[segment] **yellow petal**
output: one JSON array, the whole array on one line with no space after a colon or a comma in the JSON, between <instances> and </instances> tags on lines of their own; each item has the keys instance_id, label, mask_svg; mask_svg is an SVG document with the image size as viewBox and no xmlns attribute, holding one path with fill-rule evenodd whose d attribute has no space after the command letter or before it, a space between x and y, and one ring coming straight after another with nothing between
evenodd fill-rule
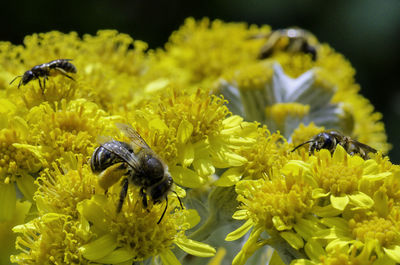
<instances>
[{"instance_id":1,"label":"yellow petal","mask_svg":"<svg viewBox=\"0 0 400 265\"><path fill-rule=\"evenodd\" d=\"M237 211L233 214L232 218L238 220L243 220L248 218L248 210L239 210Z\"/></svg>"},{"instance_id":2,"label":"yellow petal","mask_svg":"<svg viewBox=\"0 0 400 265\"><path fill-rule=\"evenodd\" d=\"M163 265L181 265L181 263L179 261L170 249L168 249L164 251L159 255Z\"/></svg>"},{"instance_id":3,"label":"yellow petal","mask_svg":"<svg viewBox=\"0 0 400 265\"><path fill-rule=\"evenodd\" d=\"M348 229L348 221L344 219L341 217L327 217L329 218L324 218L320 219L320 222L325 225L329 227L334 227L336 230L339 229L342 231L347 231Z\"/></svg>"},{"instance_id":4,"label":"yellow petal","mask_svg":"<svg viewBox=\"0 0 400 265\"><path fill-rule=\"evenodd\" d=\"M267 264L274 265L285 265L285 264L282 260L277 251L274 251L271 258L270 262ZM293 264L293 263L294 262L290 263Z\"/></svg>"},{"instance_id":5,"label":"yellow petal","mask_svg":"<svg viewBox=\"0 0 400 265\"><path fill-rule=\"evenodd\" d=\"M176 183L182 186L190 188L197 188L202 186L205 182L206 181L202 178L192 170L179 166L174 166L172 167L171 167L169 171L170 171L171 175Z\"/></svg>"},{"instance_id":6,"label":"yellow petal","mask_svg":"<svg viewBox=\"0 0 400 265\"><path fill-rule=\"evenodd\" d=\"M168 127L163 120L156 118L158 119L154 119L150 121L148 125L150 129L156 130L159 131L167 131L168 129Z\"/></svg>"},{"instance_id":7,"label":"yellow petal","mask_svg":"<svg viewBox=\"0 0 400 265\"><path fill-rule=\"evenodd\" d=\"M253 225L253 221L250 219L249 219L241 226L237 229L227 235L225 239L227 241L233 241L242 237L250 230Z\"/></svg>"},{"instance_id":8,"label":"yellow petal","mask_svg":"<svg viewBox=\"0 0 400 265\"><path fill-rule=\"evenodd\" d=\"M339 197L337 197L333 195L330 196L331 203L333 207L334 208L338 210L343 211L345 209L349 202L349 197L346 195Z\"/></svg>"},{"instance_id":9,"label":"yellow petal","mask_svg":"<svg viewBox=\"0 0 400 265\"><path fill-rule=\"evenodd\" d=\"M305 251L307 255L311 260L318 261L320 257L326 255L324 248L319 244L317 240L313 239L309 239L304 248Z\"/></svg>"},{"instance_id":10,"label":"yellow petal","mask_svg":"<svg viewBox=\"0 0 400 265\"><path fill-rule=\"evenodd\" d=\"M221 265L224 258L227 252L225 248L221 247L219 248L218 249L216 255L213 257L207 265Z\"/></svg>"},{"instance_id":11,"label":"yellow petal","mask_svg":"<svg viewBox=\"0 0 400 265\"><path fill-rule=\"evenodd\" d=\"M79 250L85 258L92 261L97 260L106 256L113 252L114 250L117 246L117 236L109 233L96 239L89 243L79 248Z\"/></svg>"},{"instance_id":12,"label":"yellow petal","mask_svg":"<svg viewBox=\"0 0 400 265\"><path fill-rule=\"evenodd\" d=\"M168 85L169 85L170 81L168 79L164 78L159 78L147 84L144 89L146 93L152 93L160 90L164 88Z\"/></svg>"},{"instance_id":13,"label":"yellow petal","mask_svg":"<svg viewBox=\"0 0 400 265\"><path fill-rule=\"evenodd\" d=\"M103 264L116 264L120 263L125 262L134 258L136 254L132 251L125 248L120 248L110 253L102 258L98 259L93 262L95 262Z\"/></svg>"},{"instance_id":14,"label":"yellow petal","mask_svg":"<svg viewBox=\"0 0 400 265\"><path fill-rule=\"evenodd\" d=\"M179 125L177 133L177 137L178 143L183 144L185 144L190 137L191 137L193 130L193 124L186 120L182 120Z\"/></svg>"},{"instance_id":15,"label":"yellow petal","mask_svg":"<svg viewBox=\"0 0 400 265\"><path fill-rule=\"evenodd\" d=\"M315 199L326 197L330 194L330 192L326 192L321 188L317 188L312 191L312 198Z\"/></svg>"},{"instance_id":16,"label":"yellow petal","mask_svg":"<svg viewBox=\"0 0 400 265\"><path fill-rule=\"evenodd\" d=\"M398 263L400 263L400 246L396 245L395 247L390 249L386 248L383 248L385 252L390 258Z\"/></svg>"},{"instance_id":17,"label":"yellow petal","mask_svg":"<svg viewBox=\"0 0 400 265\"><path fill-rule=\"evenodd\" d=\"M196 159L193 164L193 166L197 173L201 176L209 176L215 173L215 168L213 165L211 160L209 159Z\"/></svg>"},{"instance_id":18,"label":"yellow petal","mask_svg":"<svg viewBox=\"0 0 400 265\"><path fill-rule=\"evenodd\" d=\"M197 225L201 220L200 216L196 210L194 209L188 209L187 211L187 215L185 217L186 219L184 220L188 223L189 223L190 228L191 228Z\"/></svg>"},{"instance_id":19,"label":"yellow petal","mask_svg":"<svg viewBox=\"0 0 400 265\"><path fill-rule=\"evenodd\" d=\"M84 218L92 223L97 228L101 231L102 231L106 232L109 226L109 225L106 220L107 220L105 213L101 205L103 205L101 202L104 200L99 197L106 197L103 195L95 195L89 200L85 200L81 202L78 203L77 208L79 212Z\"/></svg>"},{"instance_id":20,"label":"yellow petal","mask_svg":"<svg viewBox=\"0 0 400 265\"><path fill-rule=\"evenodd\" d=\"M330 204L324 207L316 206L313 208L313 212L318 216L323 217L331 217L339 215L342 211L336 209Z\"/></svg>"},{"instance_id":21,"label":"yellow petal","mask_svg":"<svg viewBox=\"0 0 400 265\"><path fill-rule=\"evenodd\" d=\"M386 217L389 213L389 200L388 196L385 191L381 190L379 190L374 193L374 198L375 205L374 209L382 216Z\"/></svg>"},{"instance_id":22,"label":"yellow petal","mask_svg":"<svg viewBox=\"0 0 400 265\"><path fill-rule=\"evenodd\" d=\"M315 221L308 220L306 219L301 219L293 225L293 227L297 233L301 236L306 240L308 240L314 236L315 234L316 233L321 230L321 229Z\"/></svg>"},{"instance_id":23,"label":"yellow petal","mask_svg":"<svg viewBox=\"0 0 400 265\"><path fill-rule=\"evenodd\" d=\"M291 265L316 265L319 263L308 260L302 259L295 259L297 260L293 260L290 264Z\"/></svg>"},{"instance_id":24,"label":"yellow petal","mask_svg":"<svg viewBox=\"0 0 400 265\"><path fill-rule=\"evenodd\" d=\"M374 204L374 200L372 198L365 194L361 192L358 192L358 193L350 195L348 195L351 204L356 206L357 207L353 207L352 210L368 209L372 208Z\"/></svg>"},{"instance_id":25,"label":"yellow petal","mask_svg":"<svg viewBox=\"0 0 400 265\"><path fill-rule=\"evenodd\" d=\"M214 248L207 244L192 240L185 237L180 237L176 239L174 243L180 248L186 252L192 255L202 257L210 257L214 256L216 252L215 248Z\"/></svg>"},{"instance_id":26,"label":"yellow petal","mask_svg":"<svg viewBox=\"0 0 400 265\"><path fill-rule=\"evenodd\" d=\"M225 171L218 180L214 182L214 185L217 186L221 186L226 187L231 186L238 182L241 178L243 174L243 168L241 167L232 167Z\"/></svg>"},{"instance_id":27,"label":"yellow petal","mask_svg":"<svg viewBox=\"0 0 400 265\"><path fill-rule=\"evenodd\" d=\"M279 216L273 216L272 221L276 229L279 231L287 230L293 228L290 226L285 224Z\"/></svg>"},{"instance_id":28,"label":"yellow petal","mask_svg":"<svg viewBox=\"0 0 400 265\"><path fill-rule=\"evenodd\" d=\"M31 175L27 174L22 174L20 178L19 176L16 180L17 185L20 191L21 191L25 198L33 202L33 196L36 190L36 187L34 183L35 180L34 179Z\"/></svg>"},{"instance_id":29,"label":"yellow petal","mask_svg":"<svg viewBox=\"0 0 400 265\"><path fill-rule=\"evenodd\" d=\"M188 167L189 166L193 163L195 156L195 154L193 144L189 143L186 144L180 148L180 150L179 159L184 167Z\"/></svg>"},{"instance_id":30,"label":"yellow petal","mask_svg":"<svg viewBox=\"0 0 400 265\"><path fill-rule=\"evenodd\" d=\"M304 244L303 240L300 235L296 234L298 233L288 232L282 232L281 231L280 236L287 241L290 245L292 247L297 250L301 248L303 248Z\"/></svg>"},{"instance_id":31,"label":"yellow petal","mask_svg":"<svg viewBox=\"0 0 400 265\"><path fill-rule=\"evenodd\" d=\"M11 220L13 216L15 211L17 198L16 197L16 191L14 185L14 183L7 183L9 184L0 183L0 222Z\"/></svg>"},{"instance_id":32,"label":"yellow petal","mask_svg":"<svg viewBox=\"0 0 400 265\"><path fill-rule=\"evenodd\" d=\"M243 118L241 116L237 115L233 115L223 120L222 123L223 124L225 128L229 128L238 126L243 122Z\"/></svg>"}]
</instances>

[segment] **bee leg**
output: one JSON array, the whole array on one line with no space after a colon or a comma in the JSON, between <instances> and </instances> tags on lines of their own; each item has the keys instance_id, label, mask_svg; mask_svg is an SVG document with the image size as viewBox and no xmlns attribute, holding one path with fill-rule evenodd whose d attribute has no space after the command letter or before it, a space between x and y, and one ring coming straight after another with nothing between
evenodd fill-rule
<instances>
[{"instance_id":1,"label":"bee leg","mask_svg":"<svg viewBox=\"0 0 400 265\"><path fill-rule=\"evenodd\" d=\"M40 78L38 78L39 85L43 93L43 89L42 84Z\"/></svg>"},{"instance_id":2,"label":"bee leg","mask_svg":"<svg viewBox=\"0 0 400 265\"><path fill-rule=\"evenodd\" d=\"M119 213L121 211L123 203L127 195L129 180L128 182L128 178L124 178L122 181L122 188L120 193L119 204L118 202L117 212Z\"/></svg>"},{"instance_id":3,"label":"bee leg","mask_svg":"<svg viewBox=\"0 0 400 265\"><path fill-rule=\"evenodd\" d=\"M146 207L147 209L147 197L144 191L144 188L141 188L140 191L140 195L142 198L142 203L145 209Z\"/></svg>"},{"instance_id":4,"label":"bee leg","mask_svg":"<svg viewBox=\"0 0 400 265\"><path fill-rule=\"evenodd\" d=\"M54 69L56 70L63 75L69 78L74 81L75 81L75 79L68 75L66 71L64 69L57 67Z\"/></svg>"},{"instance_id":5,"label":"bee leg","mask_svg":"<svg viewBox=\"0 0 400 265\"><path fill-rule=\"evenodd\" d=\"M166 197L166 205L164 210L158 222L156 223L159 224L160 223L164 216L168 207L168 197Z\"/></svg>"}]
</instances>

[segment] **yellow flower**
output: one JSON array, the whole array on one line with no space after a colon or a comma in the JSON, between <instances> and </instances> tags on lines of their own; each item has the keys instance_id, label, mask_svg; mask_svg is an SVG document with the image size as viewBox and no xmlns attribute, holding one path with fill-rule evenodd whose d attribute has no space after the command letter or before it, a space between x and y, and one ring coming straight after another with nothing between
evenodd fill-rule
<instances>
[{"instance_id":1,"label":"yellow flower","mask_svg":"<svg viewBox=\"0 0 400 265\"><path fill-rule=\"evenodd\" d=\"M350 63L340 54L336 52L326 44L317 44L317 58L314 62L309 54L284 51L274 52L271 56L264 60L256 62L250 62L246 65L239 65L226 72L219 83L217 91L222 93L229 102L228 106L233 113L243 116L247 120L254 120L267 124L269 129L273 132L278 130L290 141L290 136L300 123L307 125L311 122L329 129L336 129L364 143L384 152L390 149L385 132L384 126L381 120L381 114L374 112L373 106L363 97L358 93L360 89L354 78L355 72Z\"/></svg>"},{"instance_id":2,"label":"yellow flower","mask_svg":"<svg viewBox=\"0 0 400 265\"><path fill-rule=\"evenodd\" d=\"M0 264L10 264L10 254L15 254L18 252L15 248L15 244L16 236L13 232L12 229L14 226L22 224L26 222L25 220L29 213L28 213L32 205L29 201L17 201L16 205L16 209L13 216L8 221L0 222L0 238L2 239L0 243Z\"/></svg>"},{"instance_id":3,"label":"yellow flower","mask_svg":"<svg viewBox=\"0 0 400 265\"><path fill-rule=\"evenodd\" d=\"M279 131L288 139L292 133L301 123L308 124L312 122L319 126L325 126L331 128L343 129L344 120L347 119L347 114L341 105L337 103L333 103L332 99L335 94L336 90L335 84L328 82L330 81L321 82L317 70L312 69L304 73L300 76L296 78L292 78L286 75L279 64L265 63L267 64L258 64L259 70L254 73L250 72L244 68L237 69L231 79L221 81L218 91L229 101L228 106L233 113L243 116L246 120L263 122L272 132ZM266 69L264 72L260 69Z\"/></svg>"},{"instance_id":4,"label":"yellow flower","mask_svg":"<svg viewBox=\"0 0 400 265\"><path fill-rule=\"evenodd\" d=\"M323 149L314 156L310 156L306 162L298 161L291 161L284 170L291 171L305 171L315 183L316 187L313 191L313 197L327 200L326 205L330 204L333 209L332 214L344 211L349 204L354 209L368 209L372 207L373 201L371 197L359 190L360 183L370 174L378 174L377 167L373 167L370 162L364 161L360 156L351 156L344 150L342 146L338 145L332 156L328 150Z\"/></svg>"},{"instance_id":5,"label":"yellow flower","mask_svg":"<svg viewBox=\"0 0 400 265\"><path fill-rule=\"evenodd\" d=\"M112 120L118 121L117 117L109 116L95 104L83 99L68 102L63 100L53 108L49 104L45 103L31 109L27 116L28 123L31 127L31 136L36 146L31 147L30 149L37 149L45 160L48 167L54 161L70 152L79 154L85 159L89 159L97 144L96 140L99 135L112 132L114 127Z\"/></svg>"},{"instance_id":6,"label":"yellow flower","mask_svg":"<svg viewBox=\"0 0 400 265\"><path fill-rule=\"evenodd\" d=\"M249 257L259 248L267 244L271 245L281 250L284 248L293 249L293 256L302 256L298 250L304 247L304 241L308 241L312 236L312 230L317 231L321 229L312 213L313 208L316 201L312 196L313 186L309 183L307 177L303 174L298 175L289 173L284 176L278 174L271 176L271 180L262 179L254 180L242 180L236 184L236 191L238 194L238 200L241 204L240 209L233 216L234 219L243 220L247 220L241 227L227 235L226 240L230 241L239 239L252 229L249 237L241 250L234 259L233 264L244 264ZM260 234L265 231L273 238L267 239Z\"/></svg>"},{"instance_id":7,"label":"yellow flower","mask_svg":"<svg viewBox=\"0 0 400 265\"><path fill-rule=\"evenodd\" d=\"M230 186L242 179L258 179L271 176L285 165L289 158L288 159L289 146L284 138L278 133L271 134L265 126L254 131L253 135L254 143L246 148L239 149L238 154L245 158L246 162L242 165L238 166L232 166L222 174L218 180L213 184L219 186Z\"/></svg>"},{"instance_id":8,"label":"yellow flower","mask_svg":"<svg viewBox=\"0 0 400 265\"><path fill-rule=\"evenodd\" d=\"M297 146L311 139L316 135L321 132L325 130L323 129L325 128L316 126L312 121L309 125L305 126L304 124L300 124L298 128L294 130L293 134L291 136L291 141L293 144L293 146Z\"/></svg>"},{"instance_id":9,"label":"yellow flower","mask_svg":"<svg viewBox=\"0 0 400 265\"><path fill-rule=\"evenodd\" d=\"M164 203L152 205L151 201L147 210L143 207L139 189L134 186L129 186L128 195L121 212L117 214L117 207L120 191L119 185L113 185L105 195L104 190L97 184L97 176L92 173L88 165L84 163L79 155L77 160L73 156L58 162L62 165L62 170L54 164L54 169L45 171L38 180L39 188L34 197L38 207L39 217L26 224L15 227L14 231L21 234L17 240L17 245L21 253L12 257L12 261L21 264L37 264L49 260L60 263L87 264L94 262L102 264L113 264L130 261L140 261L150 257L159 256L165 264L177 264L177 259L171 251L174 244L190 254L205 257L209 257L215 255L215 250L206 244L187 239L184 233L198 222L198 214L192 210L181 209L177 197L170 197L168 208L162 222L157 223L164 210Z\"/></svg>"},{"instance_id":10,"label":"yellow flower","mask_svg":"<svg viewBox=\"0 0 400 265\"><path fill-rule=\"evenodd\" d=\"M18 188L27 199L31 200L35 189L33 176L40 170L41 164L37 156L24 148L27 143L28 130L25 121L19 117L17 117L9 123L9 128L0 129L0 221L10 220L14 214L17 199L14 185L16 183Z\"/></svg>"},{"instance_id":11,"label":"yellow flower","mask_svg":"<svg viewBox=\"0 0 400 265\"><path fill-rule=\"evenodd\" d=\"M24 46L16 46L6 42L0 42L0 57L1 67L0 84L8 89L13 100L29 108L39 105L44 101L57 102L63 99L69 100L83 97L95 102L106 110L119 109L132 100L139 100L142 88L148 81L141 78L148 68L148 63L144 52L147 48L147 44L140 41L135 41L127 35L119 33L114 30L103 30L98 32L96 36L86 35L81 39L75 31L68 34L55 31L27 36L24 40ZM18 83L12 84L10 90L8 83L16 76L21 75L26 71L37 65L49 62L56 59L72 59L71 63L77 68L77 73L73 77L75 82L61 75L50 76L46 83L46 87L42 90L35 79L19 89L23 91L22 97L21 91L17 89Z\"/></svg>"},{"instance_id":12,"label":"yellow flower","mask_svg":"<svg viewBox=\"0 0 400 265\"><path fill-rule=\"evenodd\" d=\"M158 97L154 99L135 111L132 116L128 118L139 133L151 147L168 165L175 182L186 187L197 188L209 183L211 175L215 173L216 168L224 168L243 165L247 160L235 151L240 148L245 148L256 141L247 135L251 131L256 128L255 124L246 123L239 116L231 116L222 98L211 95L207 92L199 89L193 94L172 89Z\"/></svg>"},{"instance_id":13,"label":"yellow flower","mask_svg":"<svg viewBox=\"0 0 400 265\"><path fill-rule=\"evenodd\" d=\"M16 243L16 247L21 253L11 256L11 262L21 264L45 264L49 263L58 264L88 264L79 251L78 247L86 242L88 239L83 236L79 233L82 229L77 222L72 220L71 216L52 213L47 213L25 224L19 225L13 228L13 231L22 235L17 237Z\"/></svg>"},{"instance_id":14,"label":"yellow flower","mask_svg":"<svg viewBox=\"0 0 400 265\"><path fill-rule=\"evenodd\" d=\"M219 76L232 67L256 61L260 49L264 42L263 39L251 38L260 34L266 34L270 31L268 25L260 28L254 25L249 27L244 23L225 23L219 20L211 21L206 18L196 22L194 18L188 18L180 29L172 33L169 40L166 44L166 52L160 52L160 60L167 60L169 67L181 72L187 72L187 78L186 85L194 84L204 87L209 87Z\"/></svg>"}]
</instances>

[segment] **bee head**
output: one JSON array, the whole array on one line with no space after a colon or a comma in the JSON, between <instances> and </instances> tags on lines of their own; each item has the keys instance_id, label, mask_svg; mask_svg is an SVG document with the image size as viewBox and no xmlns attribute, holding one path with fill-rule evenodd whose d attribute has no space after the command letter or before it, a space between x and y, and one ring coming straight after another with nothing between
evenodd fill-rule
<instances>
[{"instance_id":1,"label":"bee head","mask_svg":"<svg viewBox=\"0 0 400 265\"><path fill-rule=\"evenodd\" d=\"M23 85L25 85L33 79L35 78L35 77L34 73L30 70L26 71L22 77L22 80L21 81Z\"/></svg>"},{"instance_id":2,"label":"bee head","mask_svg":"<svg viewBox=\"0 0 400 265\"><path fill-rule=\"evenodd\" d=\"M324 132L319 134L315 137L316 139L316 140L310 147L310 151L312 152L316 150L327 149L331 151L332 150L333 150L337 143L336 142L336 138L332 135L328 133Z\"/></svg>"},{"instance_id":3,"label":"bee head","mask_svg":"<svg viewBox=\"0 0 400 265\"><path fill-rule=\"evenodd\" d=\"M151 187L150 192L151 197L154 203L160 203L167 195L171 188L173 184L173 180L171 176L168 174L167 173L164 177L164 179L160 182Z\"/></svg>"}]
</instances>

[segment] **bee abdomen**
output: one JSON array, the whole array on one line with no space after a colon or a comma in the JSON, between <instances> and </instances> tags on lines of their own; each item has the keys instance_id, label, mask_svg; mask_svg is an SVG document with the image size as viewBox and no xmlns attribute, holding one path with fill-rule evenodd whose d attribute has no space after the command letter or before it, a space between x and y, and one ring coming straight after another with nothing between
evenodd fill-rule
<instances>
[{"instance_id":1,"label":"bee abdomen","mask_svg":"<svg viewBox=\"0 0 400 265\"><path fill-rule=\"evenodd\" d=\"M59 59L52 61L48 63L49 67L52 69L56 68L60 68L67 72L74 73L78 72L77 71L76 67L71 63L70 62L69 63L70 59Z\"/></svg>"}]
</instances>

